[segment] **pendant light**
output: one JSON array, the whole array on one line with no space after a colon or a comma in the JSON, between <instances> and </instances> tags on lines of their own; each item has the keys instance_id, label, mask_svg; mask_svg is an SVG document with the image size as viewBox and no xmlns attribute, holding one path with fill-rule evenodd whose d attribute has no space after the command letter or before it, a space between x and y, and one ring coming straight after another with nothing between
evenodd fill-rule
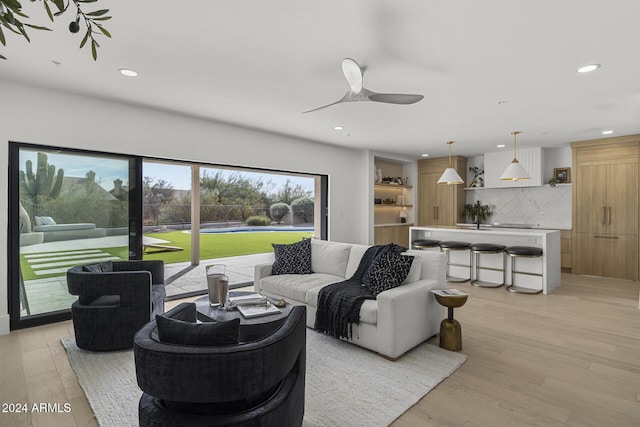
<instances>
[{"instance_id":1,"label":"pendant light","mask_svg":"<svg viewBox=\"0 0 640 427\"><path fill-rule=\"evenodd\" d=\"M449 147L449 166L444 172L440 178L437 182L439 184L456 185L460 184L464 184L464 182L457 172L453 167L451 159L451 146L455 141L448 141L447 143Z\"/></svg>"},{"instance_id":2,"label":"pendant light","mask_svg":"<svg viewBox=\"0 0 640 427\"><path fill-rule=\"evenodd\" d=\"M516 135L522 132L514 131L511 133L514 137L514 158L500 178L500 180L506 180L517 181L531 179L531 177L521 164L518 161L516 157Z\"/></svg>"}]
</instances>

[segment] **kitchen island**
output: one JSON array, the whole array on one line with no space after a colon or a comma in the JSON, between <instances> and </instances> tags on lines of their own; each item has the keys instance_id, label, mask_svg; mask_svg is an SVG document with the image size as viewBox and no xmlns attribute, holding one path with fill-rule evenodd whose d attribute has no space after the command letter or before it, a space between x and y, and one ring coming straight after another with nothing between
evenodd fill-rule
<instances>
[{"instance_id":1,"label":"kitchen island","mask_svg":"<svg viewBox=\"0 0 640 427\"><path fill-rule=\"evenodd\" d=\"M560 285L561 278L560 230L483 228L479 229L464 226L454 227L435 227L410 227L410 243L417 239L422 239L462 241L472 243L488 243L509 246L529 246L541 248L543 252L542 258L517 258L517 271L529 271L533 273L542 273L541 277L518 275L516 280L519 287L524 287L534 289L541 289L545 295ZM480 265L484 267L502 268L502 262L499 256L480 256ZM452 263L464 264L469 262L469 253L465 251L450 253ZM469 276L468 268L451 266L451 274L461 277ZM501 282L503 273L493 272L484 272L488 280ZM510 262L506 262L505 283L510 285Z\"/></svg>"}]
</instances>

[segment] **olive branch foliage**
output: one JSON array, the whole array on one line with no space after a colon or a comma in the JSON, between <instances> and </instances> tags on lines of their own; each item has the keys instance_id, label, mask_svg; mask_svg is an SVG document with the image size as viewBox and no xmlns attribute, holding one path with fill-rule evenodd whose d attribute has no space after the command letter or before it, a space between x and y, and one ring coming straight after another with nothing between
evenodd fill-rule
<instances>
[{"instance_id":1,"label":"olive branch foliage","mask_svg":"<svg viewBox=\"0 0 640 427\"><path fill-rule=\"evenodd\" d=\"M99 44L95 37L101 35L111 38L109 31L103 26L103 22L111 19L108 8L87 12L82 9L89 3L94 3L99 0L38 0L42 3L51 22L56 18L64 14L72 3L76 11L75 19L69 25L69 32L78 33L82 22L86 28L86 32L80 44L81 49L90 41L92 58L97 61L97 51ZM0 0L0 43L6 47L5 29L9 31L22 36L30 43L30 40L27 29L51 31L50 28L29 23L30 18L22 10L22 2L27 0ZM4 55L0 54L0 59L7 59ZM33 4L36 0L30 0Z\"/></svg>"}]
</instances>

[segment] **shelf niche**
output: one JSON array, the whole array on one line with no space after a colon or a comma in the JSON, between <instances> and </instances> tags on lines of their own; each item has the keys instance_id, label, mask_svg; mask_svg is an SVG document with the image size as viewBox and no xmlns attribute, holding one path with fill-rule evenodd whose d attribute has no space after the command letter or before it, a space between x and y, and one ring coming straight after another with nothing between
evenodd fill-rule
<instances>
[{"instance_id":1,"label":"shelf niche","mask_svg":"<svg viewBox=\"0 0 640 427\"><path fill-rule=\"evenodd\" d=\"M379 244L393 242L408 247L408 226L414 223L414 214L413 210L414 194L412 183L396 184L380 183L374 181L373 186L374 200L370 200L374 208L373 212L374 218L374 243ZM404 181L413 175L410 171L411 163L379 157L374 157L376 172L380 170L382 178L387 177L400 178ZM402 211L406 213L406 223L402 223L399 215ZM375 203L377 198L382 202L386 199L392 199L394 203ZM393 229L395 224L397 224L397 230L390 230L389 226ZM404 200L398 203L399 196Z\"/></svg>"}]
</instances>

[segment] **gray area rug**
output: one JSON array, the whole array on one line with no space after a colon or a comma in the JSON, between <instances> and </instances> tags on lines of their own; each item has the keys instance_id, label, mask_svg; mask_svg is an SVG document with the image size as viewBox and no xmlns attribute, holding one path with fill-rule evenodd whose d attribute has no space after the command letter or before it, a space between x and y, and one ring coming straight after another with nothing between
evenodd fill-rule
<instances>
[{"instance_id":1,"label":"gray area rug","mask_svg":"<svg viewBox=\"0 0 640 427\"><path fill-rule=\"evenodd\" d=\"M304 426L387 426L463 364L467 355L447 351L426 343L416 347L396 362L389 361L372 352L307 329L307 364ZM136 384L133 354L132 350L103 353L88 352L78 348L73 337L62 338L72 366L87 397L100 425L106 427L137 426L137 404L142 393Z\"/></svg>"}]
</instances>

